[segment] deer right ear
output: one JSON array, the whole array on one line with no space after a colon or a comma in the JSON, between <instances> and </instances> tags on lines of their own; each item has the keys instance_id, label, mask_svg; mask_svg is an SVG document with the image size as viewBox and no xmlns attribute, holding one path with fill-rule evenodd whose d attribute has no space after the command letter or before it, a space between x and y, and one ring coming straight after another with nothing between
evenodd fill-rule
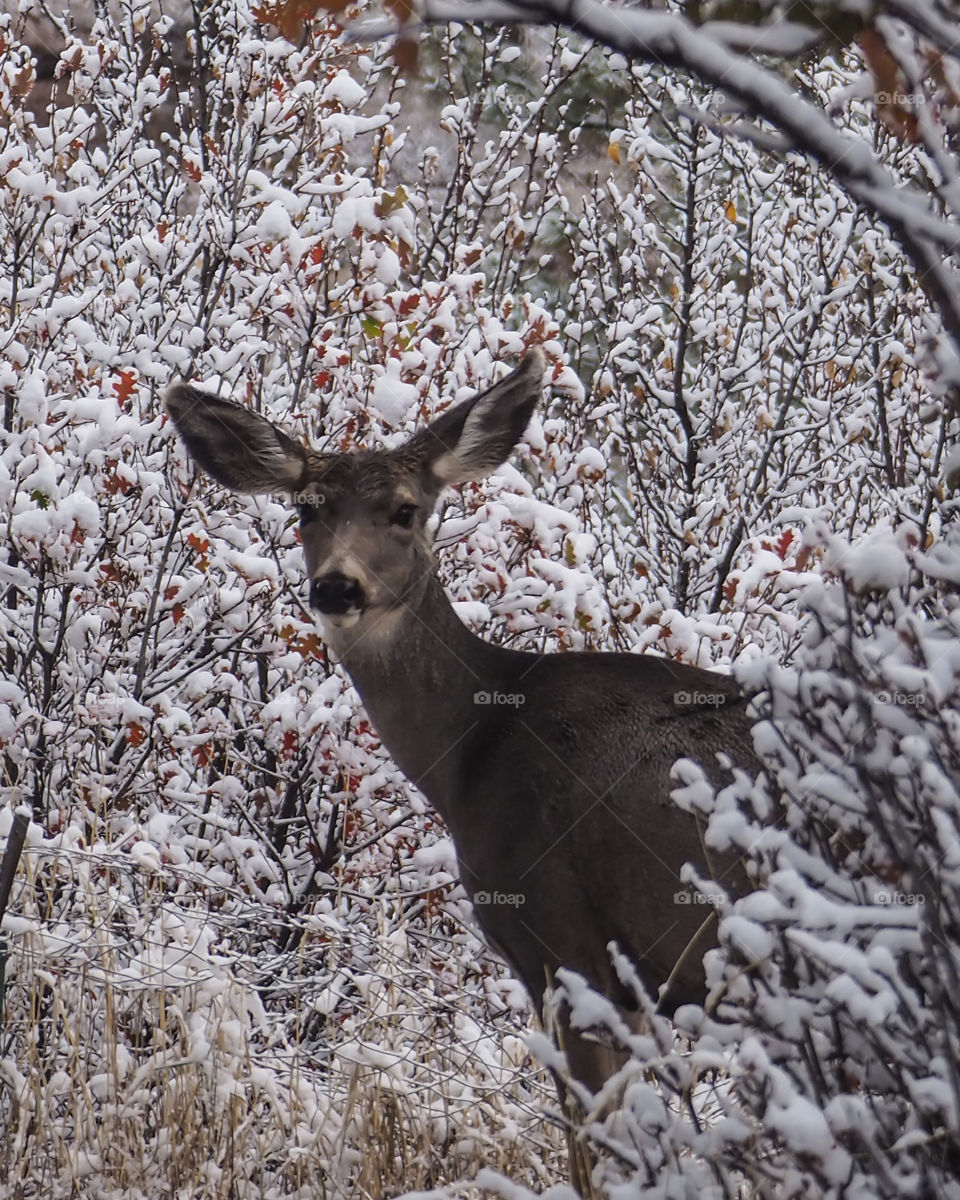
<instances>
[{"instance_id":1,"label":"deer right ear","mask_svg":"<svg viewBox=\"0 0 960 1200\"><path fill-rule=\"evenodd\" d=\"M528 352L517 369L494 386L446 411L412 439L410 447L439 488L482 478L498 468L507 459L524 432L542 392L542 379L546 363L543 351L538 347Z\"/></svg>"},{"instance_id":2,"label":"deer right ear","mask_svg":"<svg viewBox=\"0 0 960 1200\"><path fill-rule=\"evenodd\" d=\"M241 406L181 382L171 387L164 397L165 405L190 455L206 473L218 482L235 491L252 494L276 491L296 492L302 485L307 465L307 452L302 446L263 417Z\"/></svg>"}]
</instances>

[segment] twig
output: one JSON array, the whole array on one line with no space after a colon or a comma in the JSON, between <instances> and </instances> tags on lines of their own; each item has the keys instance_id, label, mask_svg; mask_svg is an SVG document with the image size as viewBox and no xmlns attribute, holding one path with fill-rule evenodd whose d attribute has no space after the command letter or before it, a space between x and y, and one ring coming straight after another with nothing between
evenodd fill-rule
<instances>
[{"instance_id":1,"label":"twig","mask_svg":"<svg viewBox=\"0 0 960 1200\"><path fill-rule=\"evenodd\" d=\"M8 953L8 939L2 931L2 923L30 822L30 812L25 808L19 808L15 814L0 865L0 1027L2 1027L5 995L5 972Z\"/></svg>"},{"instance_id":2,"label":"twig","mask_svg":"<svg viewBox=\"0 0 960 1200\"><path fill-rule=\"evenodd\" d=\"M0 866L0 923L4 916L30 821L30 813L22 807L15 814ZM0 934L0 962L5 956L5 944Z\"/></svg>"}]
</instances>

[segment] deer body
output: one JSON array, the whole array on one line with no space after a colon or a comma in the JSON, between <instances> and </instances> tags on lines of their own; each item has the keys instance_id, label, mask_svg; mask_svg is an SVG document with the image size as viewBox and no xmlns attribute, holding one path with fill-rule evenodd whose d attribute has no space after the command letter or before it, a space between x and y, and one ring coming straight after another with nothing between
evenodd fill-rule
<instances>
[{"instance_id":1,"label":"deer body","mask_svg":"<svg viewBox=\"0 0 960 1200\"><path fill-rule=\"evenodd\" d=\"M457 849L461 880L471 899L487 897L474 907L486 935L513 966L540 1009L545 985L560 965L575 968L608 995L618 995L606 947L610 939L635 950L641 977L653 994L670 979L679 954L697 935L710 910L676 900L689 895L681 880L681 867L691 860L712 875L724 874L700 846L694 819L669 802L670 770L677 757L694 754L705 759L730 745L716 712L685 708L674 696L720 694L738 703L730 680L651 656L590 653L539 655L500 649L475 636L460 621L434 578L422 606L402 620L386 645L361 638L354 647L342 641L339 655L391 757L441 814ZM664 1008L703 999L702 950L673 981ZM513 703L477 703L478 694L512 699Z\"/></svg>"},{"instance_id":2,"label":"deer body","mask_svg":"<svg viewBox=\"0 0 960 1200\"><path fill-rule=\"evenodd\" d=\"M736 864L709 855L696 819L672 805L670 771L677 757L693 756L708 765L719 750L744 763L750 760L748 723L736 685L726 677L649 655L603 653L531 654L499 648L474 635L458 619L437 578L426 523L442 487L486 475L501 463L521 436L540 392L543 356L533 351L514 373L488 391L449 410L396 451L325 455L306 450L257 414L182 384L169 391L166 404L191 454L214 478L238 490L291 492L299 508L311 603L320 615L326 641L349 674L388 752L444 818L456 847L461 877L486 935L514 969L542 1014L544 993L558 966L572 967L612 999L629 1007L631 1001L614 975L607 948L613 940L632 957L642 981L666 1011L704 997L702 954L714 941L711 909L690 902L680 873L686 862L737 890ZM603 1082L603 1068L588 1044L570 1033L567 1049L572 1072L594 1090Z\"/></svg>"}]
</instances>

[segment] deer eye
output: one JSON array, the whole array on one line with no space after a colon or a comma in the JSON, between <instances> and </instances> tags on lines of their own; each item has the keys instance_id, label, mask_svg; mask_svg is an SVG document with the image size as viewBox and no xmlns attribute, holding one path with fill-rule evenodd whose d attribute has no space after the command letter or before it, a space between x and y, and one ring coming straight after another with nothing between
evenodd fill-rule
<instances>
[{"instance_id":1,"label":"deer eye","mask_svg":"<svg viewBox=\"0 0 960 1200\"><path fill-rule=\"evenodd\" d=\"M417 511L417 506L413 504L407 503L399 506L390 518L390 523L401 528L408 529L412 527Z\"/></svg>"}]
</instances>

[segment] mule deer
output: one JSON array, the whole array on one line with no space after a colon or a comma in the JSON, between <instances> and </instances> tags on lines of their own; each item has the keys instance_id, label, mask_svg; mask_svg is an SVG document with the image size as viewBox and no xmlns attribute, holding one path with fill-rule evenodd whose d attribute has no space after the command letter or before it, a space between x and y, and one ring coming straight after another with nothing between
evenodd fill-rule
<instances>
[{"instance_id":1,"label":"mule deer","mask_svg":"<svg viewBox=\"0 0 960 1200\"><path fill-rule=\"evenodd\" d=\"M690 903L680 870L689 861L718 880L732 865L710 859L697 820L670 802L671 767L683 755L707 761L723 750L744 762L750 756L744 703L731 679L657 656L625 653L528 653L500 648L474 635L459 621L437 578L427 522L444 487L484 477L501 465L521 437L541 392L543 353L534 349L515 371L490 389L447 410L396 450L328 454L306 449L259 414L180 383L167 393L166 405L192 457L217 481L239 492L291 494L299 510L311 605L320 615L326 641L349 673L384 744L400 767L442 815L455 843L461 878L485 934L521 979L542 1015L545 990L558 967L571 967L624 1007L632 1004L611 967L607 944L614 940L631 955L641 979L665 1011L704 997L703 953L714 941L711 911ZM568 1029L564 1034L571 1072L594 1091L603 1081L604 1064L594 1046Z\"/></svg>"}]
</instances>

